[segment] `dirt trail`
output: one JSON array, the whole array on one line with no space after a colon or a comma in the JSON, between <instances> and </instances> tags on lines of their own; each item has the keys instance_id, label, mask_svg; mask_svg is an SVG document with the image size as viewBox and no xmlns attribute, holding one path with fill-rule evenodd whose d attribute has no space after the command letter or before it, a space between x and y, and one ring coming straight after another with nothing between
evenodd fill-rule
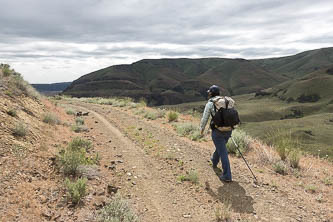
<instances>
[{"instance_id":1,"label":"dirt trail","mask_svg":"<svg viewBox=\"0 0 333 222\"><path fill-rule=\"evenodd\" d=\"M94 135L94 140L99 142L101 146L98 150L102 159L102 166L110 166L110 161L116 158L121 159L115 170L110 170L106 168L102 168L103 177L108 177L115 180L121 188L121 193L128 196L132 201L142 221L215 221L215 210L229 204L233 219L241 221L331 221L333 213L332 204L332 193L327 193L322 202L316 201L316 196L304 191L291 176L285 176L277 175L272 172L261 174L262 169L251 162L252 166L259 180L259 184L254 184L250 173L241 159L231 157L233 176L234 182L225 184L220 181L211 167L208 161L213 150L213 145L196 143L178 136L163 123L154 121L148 121L135 115L128 109L75 102L71 102L73 107L77 110L89 111L92 115L87 118L87 124L91 129L89 134ZM199 179L199 186L187 182L182 183L177 180L178 175L183 175L194 170L198 173Z\"/></svg>"},{"instance_id":2,"label":"dirt trail","mask_svg":"<svg viewBox=\"0 0 333 222\"><path fill-rule=\"evenodd\" d=\"M141 214L142 221L188 221L187 217L196 216L190 220L193 221L209 221L209 216L205 212L198 208L194 197L184 194L181 189L177 189L175 181L168 176L161 174L161 164L144 153L143 150L126 137L104 117L98 113L92 110L77 106L71 106L74 108L81 110L89 111L91 113L101 122L98 127L105 128L104 133L107 137L112 138L112 143L115 148L116 146L116 156L120 156L123 159L127 174L125 176L129 175L133 178L130 182L130 187L131 193L135 193L135 200L138 207L145 212ZM108 160L103 158L106 151L98 150L102 152L101 158L107 162ZM176 200L180 199L182 203L177 204Z\"/></svg>"}]
</instances>

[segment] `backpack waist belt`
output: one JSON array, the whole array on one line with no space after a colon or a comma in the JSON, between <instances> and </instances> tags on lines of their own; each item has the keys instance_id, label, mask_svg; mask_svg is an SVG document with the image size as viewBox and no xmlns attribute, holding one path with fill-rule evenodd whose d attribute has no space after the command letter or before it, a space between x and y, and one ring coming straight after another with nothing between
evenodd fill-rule
<instances>
[{"instance_id":1,"label":"backpack waist belt","mask_svg":"<svg viewBox=\"0 0 333 222\"><path fill-rule=\"evenodd\" d=\"M231 131L234 129L231 127L219 127L216 125L215 124L215 128L222 132Z\"/></svg>"}]
</instances>

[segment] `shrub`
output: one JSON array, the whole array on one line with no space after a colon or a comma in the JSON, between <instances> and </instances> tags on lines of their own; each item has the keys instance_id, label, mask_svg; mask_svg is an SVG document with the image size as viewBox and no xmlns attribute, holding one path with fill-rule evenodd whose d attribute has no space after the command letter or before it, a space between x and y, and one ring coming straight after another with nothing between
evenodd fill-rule
<instances>
[{"instance_id":1,"label":"shrub","mask_svg":"<svg viewBox=\"0 0 333 222\"><path fill-rule=\"evenodd\" d=\"M157 113L155 112L148 111L144 114L144 118L148 119L153 120L157 119Z\"/></svg>"},{"instance_id":2,"label":"shrub","mask_svg":"<svg viewBox=\"0 0 333 222\"><path fill-rule=\"evenodd\" d=\"M195 125L191 123L179 123L174 125L175 128L177 133L182 136L184 136L190 138L192 140L198 140L202 138L199 128Z\"/></svg>"},{"instance_id":3,"label":"shrub","mask_svg":"<svg viewBox=\"0 0 333 222\"><path fill-rule=\"evenodd\" d=\"M284 175L286 174L287 170L287 168L284 162L282 161L278 161L274 163L273 166L273 170L277 173Z\"/></svg>"},{"instance_id":4,"label":"shrub","mask_svg":"<svg viewBox=\"0 0 333 222\"><path fill-rule=\"evenodd\" d=\"M232 136L229 140L227 144L227 148L228 152L232 154L236 154L237 157L240 157L240 154L236 146L232 140L232 137L235 141L235 142L238 146L239 150L243 153L242 154L246 153L249 149L250 142L250 138L244 131L237 129L233 131Z\"/></svg>"},{"instance_id":5,"label":"shrub","mask_svg":"<svg viewBox=\"0 0 333 222\"><path fill-rule=\"evenodd\" d=\"M17 124L13 130L13 135L17 137L22 137L26 136L27 132L28 131L26 126L21 122Z\"/></svg>"},{"instance_id":6,"label":"shrub","mask_svg":"<svg viewBox=\"0 0 333 222\"><path fill-rule=\"evenodd\" d=\"M194 184L198 184L199 182L198 175L196 171L191 171L185 175L181 175L177 178L182 182L185 181L189 181L193 183Z\"/></svg>"},{"instance_id":7,"label":"shrub","mask_svg":"<svg viewBox=\"0 0 333 222\"><path fill-rule=\"evenodd\" d=\"M296 168L300 167L299 166L299 163L301 156L300 152L297 150L295 149L291 151L291 153L290 151L288 156L289 162L291 167Z\"/></svg>"},{"instance_id":8,"label":"shrub","mask_svg":"<svg viewBox=\"0 0 333 222\"><path fill-rule=\"evenodd\" d=\"M71 127L72 131L73 131L77 133L84 132L88 132L89 131L87 127L76 125L74 125Z\"/></svg>"},{"instance_id":9,"label":"shrub","mask_svg":"<svg viewBox=\"0 0 333 222\"><path fill-rule=\"evenodd\" d=\"M196 129L197 131L197 128L199 128L191 123L179 123L181 124L176 124L175 127L176 127L176 131L179 135L183 136L187 136L192 134Z\"/></svg>"},{"instance_id":10,"label":"shrub","mask_svg":"<svg viewBox=\"0 0 333 222\"><path fill-rule=\"evenodd\" d=\"M59 167L63 172L66 175L76 175L78 172L78 168L80 165L84 165L87 163L86 160L86 154L84 150L83 149L77 150L73 150L69 148L68 148L60 151L57 158L58 160Z\"/></svg>"},{"instance_id":11,"label":"shrub","mask_svg":"<svg viewBox=\"0 0 333 222\"><path fill-rule=\"evenodd\" d=\"M99 160L99 158L98 153L95 158L91 158L86 156L86 153L92 146L91 142L80 138L76 137L69 143L66 149L62 149L59 153L57 157L58 163L59 168L67 175L77 175L79 166L82 165L96 164Z\"/></svg>"},{"instance_id":12,"label":"shrub","mask_svg":"<svg viewBox=\"0 0 333 222\"><path fill-rule=\"evenodd\" d=\"M71 202L76 205L79 203L86 194L86 186L87 180L86 178L80 179L74 182L72 182L67 178L66 177L65 183Z\"/></svg>"},{"instance_id":13,"label":"shrub","mask_svg":"<svg viewBox=\"0 0 333 222\"><path fill-rule=\"evenodd\" d=\"M144 98L140 98L139 102L140 106L145 107L147 106L147 100Z\"/></svg>"},{"instance_id":14,"label":"shrub","mask_svg":"<svg viewBox=\"0 0 333 222\"><path fill-rule=\"evenodd\" d=\"M75 137L69 144L69 146L68 144L69 149L76 151L81 150L79 149L84 148L86 152L87 151L90 150L92 146L92 143L89 141L83 139L79 137Z\"/></svg>"},{"instance_id":15,"label":"shrub","mask_svg":"<svg viewBox=\"0 0 333 222\"><path fill-rule=\"evenodd\" d=\"M167 117L168 117L168 121L171 122L179 120L178 119L178 113L173 111L169 111L171 112L168 112Z\"/></svg>"},{"instance_id":16,"label":"shrub","mask_svg":"<svg viewBox=\"0 0 333 222\"><path fill-rule=\"evenodd\" d=\"M43 122L47 123L51 125L59 124L60 122L58 118L55 114L51 113L47 113L45 114L44 114L43 118Z\"/></svg>"},{"instance_id":17,"label":"shrub","mask_svg":"<svg viewBox=\"0 0 333 222\"><path fill-rule=\"evenodd\" d=\"M84 125L84 119L80 117L78 117L75 119L76 125Z\"/></svg>"},{"instance_id":18,"label":"shrub","mask_svg":"<svg viewBox=\"0 0 333 222\"><path fill-rule=\"evenodd\" d=\"M69 115L74 115L75 113L75 111L73 109L69 108L67 110L66 108L66 113Z\"/></svg>"},{"instance_id":19,"label":"shrub","mask_svg":"<svg viewBox=\"0 0 333 222\"><path fill-rule=\"evenodd\" d=\"M323 181L325 185L329 186L333 184L333 180L331 178L327 177L326 178L325 177Z\"/></svg>"},{"instance_id":20,"label":"shrub","mask_svg":"<svg viewBox=\"0 0 333 222\"><path fill-rule=\"evenodd\" d=\"M120 198L122 197L118 194L112 199L113 200L98 212L99 216L98 217L98 221L103 222L138 222L139 220L137 216L135 214L131 209L129 204L128 204L127 200Z\"/></svg>"},{"instance_id":21,"label":"shrub","mask_svg":"<svg viewBox=\"0 0 333 222\"><path fill-rule=\"evenodd\" d=\"M8 112L7 110L7 114L13 117L16 117L17 115L16 110L12 109L11 108Z\"/></svg>"},{"instance_id":22,"label":"shrub","mask_svg":"<svg viewBox=\"0 0 333 222\"><path fill-rule=\"evenodd\" d=\"M305 188L305 190L311 193L315 193L317 189L314 185L307 185Z\"/></svg>"}]
</instances>

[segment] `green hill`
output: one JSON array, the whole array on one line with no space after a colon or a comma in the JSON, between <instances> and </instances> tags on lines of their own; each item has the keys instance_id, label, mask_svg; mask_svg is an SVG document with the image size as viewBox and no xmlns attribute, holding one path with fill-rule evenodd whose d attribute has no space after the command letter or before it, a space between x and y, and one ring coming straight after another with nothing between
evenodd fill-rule
<instances>
[{"instance_id":1,"label":"green hill","mask_svg":"<svg viewBox=\"0 0 333 222\"><path fill-rule=\"evenodd\" d=\"M269 71L288 77L294 78L301 77L308 74L318 70L322 68L327 68L333 64L333 48L331 47L329 48L325 48L308 51L304 52L291 56L276 58L267 59L253 60L256 64Z\"/></svg>"},{"instance_id":2,"label":"green hill","mask_svg":"<svg viewBox=\"0 0 333 222\"><path fill-rule=\"evenodd\" d=\"M255 60L217 58L191 59L147 59L139 61L129 65L118 65L112 66L87 74L76 80L64 91L64 94L79 97L88 97L99 96L104 97L121 96L130 97L136 99L144 98L148 101L149 105L161 105L176 104L204 100L206 97L206 91L209 86L213 84L219 85L222 89L223 94L230 95L236 95L262 91L262 90L282 83L289 84L292 82L285 82L306 75L322 68L326 68L333 64L333 48L326 48L305 52L292 56L279 58Z\"/></svg>"}]
</instances>

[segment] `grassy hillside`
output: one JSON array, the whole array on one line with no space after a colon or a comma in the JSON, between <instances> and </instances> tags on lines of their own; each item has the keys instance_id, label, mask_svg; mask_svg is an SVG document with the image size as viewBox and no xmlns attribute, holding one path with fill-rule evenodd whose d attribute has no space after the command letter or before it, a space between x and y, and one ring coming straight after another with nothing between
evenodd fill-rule
<instances>
[{"instance_id":1,"label":"grassy hillside","mask_svg":"<svg viewBox=\"0 0 333 222\"><path fill-rule=\"evenodd\" d=\"M309 74L301 78L289 81L263 91L255 93L236 96L232 97L236 100L238 110L243 123L241 127L251 135L260 138L267 142L271 142L272 136L281 137L285 137L290 136L299 142L300 149L316 155L324 156L327 155L333 158L333 139L332 135L333 129L333 70L332 66ZM166 108L173 109L182 112L190 112L195 114L199 119L204 108L206 101L189 103L173 106L165 106Z\"/></svg>"},{"instance_id":2,"label":"grassy hillside","mask_svg":"<svg viewBox=\"0 0 333 222\"><path fill-rule=\"evenodd\" d=\"M262 67L267 70L281 75L293 78L300 77L318 70L322 68L326 68L333 64L333 47L329 48L325 48L303 52L292 56L277 58L266 59L254 60L252 61L254 62Z\"/></svg>"},{"instance_id":3,"label":"grassy hillside","mask_svg":"<svg viewBox=\"0 0 333 222\"><path fill-rule=\"evenodd\" d=\"M231 95L236 95L256 92L295 78L304 76L315 71L328 67L333 64L333 48L320 49L305 52L292 56L278 58L255 60L215 58L193 59L147 59L139 61L129 65L116 65L99 70L83 76L75 81L65 90L64 94L80 97L87 97L100 96L104 97L119 96L131 97L137 100L141 98L145 98L150 106L159 105L178 104L186 102L190 102L204 100L206 96L206 91L209 86L213 84L217 84L221 87L224 94Z\"/></svg>"}]
</instances>

